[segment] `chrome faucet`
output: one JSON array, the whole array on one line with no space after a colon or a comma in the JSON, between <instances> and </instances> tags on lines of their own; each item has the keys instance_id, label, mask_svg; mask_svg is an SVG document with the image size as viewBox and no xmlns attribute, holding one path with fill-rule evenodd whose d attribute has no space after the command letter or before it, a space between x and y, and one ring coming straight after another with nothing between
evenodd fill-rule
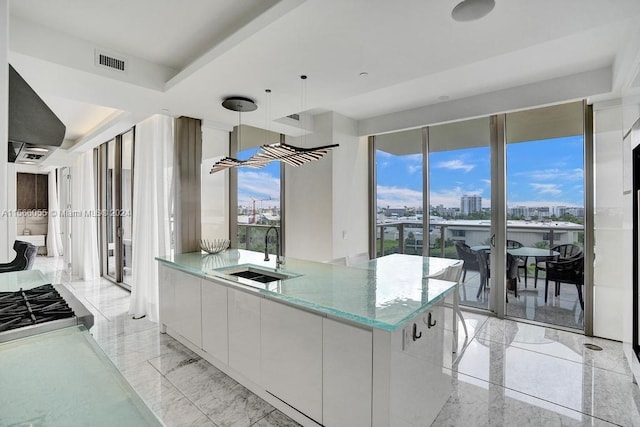
<instances>
[{"instance_id":1,"label":"chrome faucet","mask_svg":"<svg viewBox=\"0 0 640 427\"><path fill-rule=\"evenodd\" d=\"M268 245L268 238L269 232L273 229L276 233L276 268L283 264L283 260L281 259L280 248L280 239L279 235L278 228L274 226L270 226L267 230L265 234L265 241L264 252L265 256L264 261L270 261L267 247Z\"/></svg>"}]
</instances>

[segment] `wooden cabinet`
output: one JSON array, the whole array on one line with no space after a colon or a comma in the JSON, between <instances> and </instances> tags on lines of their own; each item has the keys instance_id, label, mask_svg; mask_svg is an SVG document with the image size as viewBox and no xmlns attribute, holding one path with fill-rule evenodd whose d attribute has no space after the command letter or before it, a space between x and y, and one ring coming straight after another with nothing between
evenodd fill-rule
<instances>
[{"instance_id":1,"label":"wooden cabinet","mask_svg":"<svg viewBox=\"0 0 640 427\"><path fill-rule=\"evenodd\" d=\"M323 382L323 424L328 427L339 426L371 426L372 384L372 332L326 318L323 321Z\"/></svg>"},{"instance_id":2,"label":"wooden cabinet","mask_svg":"<svg viewBox=\"0 0 640 427\"><path fill-rule=\"evenodd\" d=\"M21 210L48 209L48 175L44 174L17 173L17 179L16 183L17 193L17 209Z\"/></svg>"},{"instance_id":3,"label":"wooden cabinet","mask_svg":"<svg viewBox=\"0 0 640 427\"><path fill-rule=\"evenodd\" d=\"M228 324L229 366L256 384L261 384L261 371L260 367L261 353L260 296L232 289L228 289Z\"/></svg>"},{"instance_id":4,"label":"wooden cabinet","mask_svg":"<svg viewBox=\"0 0 640 427\"><path fill-rule=\"evenodd\" d=\"M262 326L261 337L262 357L261 357L263 385L266 390L319 423L323 423L322 393L323 388L322 365L323 350L322 345L322 317L314 314L279 303L264 299L261 303L261 322Z\"/></svg>"},{"instance_id":5,"label":"wooden cabinet","mask_svg":"<svg viewBox=\"0 0 640 427\"><path fill-rule=\"evenodd\" d=\"M202 284L202 349L223 363L228 364L228 333L227 310L227 288L205 280Z\"/></svg>"}]
</instances>

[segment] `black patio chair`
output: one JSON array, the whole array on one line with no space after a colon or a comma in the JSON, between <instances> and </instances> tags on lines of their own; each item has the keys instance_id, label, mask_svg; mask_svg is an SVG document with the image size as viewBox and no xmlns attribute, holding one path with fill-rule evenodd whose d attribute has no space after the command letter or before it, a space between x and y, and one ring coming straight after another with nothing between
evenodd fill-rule
<instances>
[{"instance_id":1,"label":"black patio chair","mask_svg":"<svg viewBox=\"0 0 640 427\"><path fill-rule=\"evenodd\" d=\"M14 243L13 248L16 253L15 257L11 262L0 264L0 273L5 272L28 270L32 269L37 252L37 247L27 242L16 240Z\"/></svg>"},{"instance_id":2,"label":"black patio chair","mask_svg":"<svg viewBox=\"0 0 640 427\"><path fill-rule=\"evenodd\" d=\"M466 278L466 273L468 269L475 271L479 271L478 261L476 256L476 252L463 242L457 241L455 245L458 257L460 259L464 261L463 269L462 282L464 282Z\"/></svg>"},{"instance_id":3,"label":"black patio chair","mask_svg":"<svg viewBox=\"0 0 640 427\"><path fill-rule=\"evenodd\" d=\"M551 248L552 251L560 252L555 258L550 260L549 257L536 257L536 265L534 275L534 283L537 284L538 274L539 271L546 271L547 261L564 261L573 259L582 256L582 249L580 246L573 244L560 244L562 245L557 245Z\"/></svg>"},{"instance_id":4,"label":"black patio chair","mask_svg":"<svg viewBox=\"0 0 640 427\"><path fill-rule=\"evenodd\" d=\"M560 296L560 283L574 284L577 289L580 306L584 311L584 305L582 291L582 287L584 283L584 256L582 255L567 260L547 261L546 264L545 294L545 304L547 303L548 291L548 286L550 281L555 282L555 297Z\"/></svg>"}]
</instances>

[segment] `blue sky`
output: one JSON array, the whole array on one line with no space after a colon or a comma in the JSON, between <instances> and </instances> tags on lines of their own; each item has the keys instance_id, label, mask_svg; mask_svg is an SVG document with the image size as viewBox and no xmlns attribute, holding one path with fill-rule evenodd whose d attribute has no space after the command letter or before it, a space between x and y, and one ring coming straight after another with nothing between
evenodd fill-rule
<instances>
[{"instance_id":1,"label":"blue sky","mask_svg":"<svg viewBox=\"0 0 640 427\"><path fill-rule=\"evenodd\" d=\"M280 162L274 161L260 169L255 169L243 167L237 168L238 172L238 206L251 206L254 199L257 208L280 207L280 181L279 176L280 166ZM241 151L238 155L238 160L245 160L255 154L258 148Z\"/></svg>"},{"instance_id":2,"label":"blue sky","mask_svg":"<svg viewBox=\"0 0 640 427\"><path fill-rule=\"evenodd\" d=\"M507 144L507 205L511 207L516 205L535 206L583 206L583 155L582 136L577 136L538 141ZM490 155L489 146L432 153L430 155L430 202L431 206L460 207L460 196L465 194L483 196L483 207L490 207ZM403 207L419 207L422 203L422 162L420 154L397 156L379 150L376 155L377 165L377 178L378 206Z\"/></svg>"}]
</instances>

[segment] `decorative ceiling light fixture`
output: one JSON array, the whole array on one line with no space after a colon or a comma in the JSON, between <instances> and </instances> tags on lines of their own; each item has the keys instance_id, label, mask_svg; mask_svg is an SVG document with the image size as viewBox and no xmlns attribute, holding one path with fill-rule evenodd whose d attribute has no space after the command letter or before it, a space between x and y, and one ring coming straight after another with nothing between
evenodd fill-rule
<instances>
[{"instance_id":1,"label":"decorative ceiling light fixture","mask_svg":"<svg viewBox=\"0 0 640 427\"><path fill-rule=\"evenodd\" d=\"M495 0L464 0L455 6L451 13L453 19L460 22L465 22L477 20L485 16L491 12L495 5Z\"/></svg>"},{"instance_id":2,"label":"decorative ceiling light fixture","mask_svg":"<svg viewBox=\"0 0 640 427\"><path fill-rule=\"evenodd\" d=\"M335 144L310 148L302 148L280 142L272 144L262 145L257 153L248 159L243 161L230 157L226 157L215 163L210 171L211 174L220 171L235 167L262 168L272 161L281 161L289 165L296 167L312 161L321 159L325 155L333 148L338 147L340 144ZM241 119L240 115L241 111L253 111L258 108L253 101L247 98L235 97L224 99L222 104L225 108L239 112L238 141L238 147L240 144L240 129ZM266 92L268 97L272 90L267 89ZM306 76L301 76L302 81L306 79Z\"/></svg>"}]
</instances>

